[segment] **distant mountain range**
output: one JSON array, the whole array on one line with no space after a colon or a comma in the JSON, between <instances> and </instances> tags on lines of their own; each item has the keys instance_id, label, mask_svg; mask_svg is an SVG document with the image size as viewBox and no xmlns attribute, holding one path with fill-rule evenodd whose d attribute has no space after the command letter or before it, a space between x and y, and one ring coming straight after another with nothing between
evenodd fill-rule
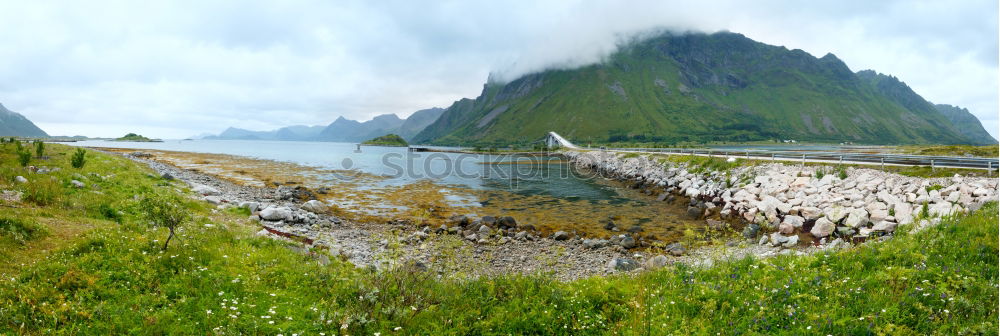
<instances>
[{"instance_id":1,"label":"distant mountain range","mask_svg":"<svg viewBox=\"0 0 1000 336\"><path fill-rule=\"evenodd\" d=\"M22 115L18 113L9 110L0 103L0 136L36 137L48 137L48 134L39 128L33 123Z\"/></svg>"},{"instance_id":2,"label":"distant mountain range","mask_svg":"<svg viewBox=\"0 0 1000 336\"><path fill-rule=\"evenodd\" d=\"M415 112L406 119L401 119L394 114L386 114L377 116L371 120L365 122L361 122L340 117L327 126L291 126L269 131L254 131L231 127L217 135L210 135L198 137L204 139L255 140L290 140L313 141L359 142L390 134L397 134L408 140L421 131L428 125L436 120L444 110L440 108L432 108Z\"/></svg>"},{"instance_id":3,"label":"distant mountain range","mask_svg":"<svg viewBox=\"0 0 1000 336\"><path fill-rule=\"evenodd\" d=\"M740 34L722 32L712 34L663 34L623 46L601 63L568 70L550 70L526 75L508 82L488 81L478 98L455 101L437 120L411 139L411 143L454 145L529 143L540 140L548 131L556 131L573 142L659 142L663 143L794 139L799 141L846 142L877 144L997 144L968 110L932 105L897 78L870 71L853 72L832 53L818 59L801 50L791 50L754 41Z\"/></svg>"}]
</instances>

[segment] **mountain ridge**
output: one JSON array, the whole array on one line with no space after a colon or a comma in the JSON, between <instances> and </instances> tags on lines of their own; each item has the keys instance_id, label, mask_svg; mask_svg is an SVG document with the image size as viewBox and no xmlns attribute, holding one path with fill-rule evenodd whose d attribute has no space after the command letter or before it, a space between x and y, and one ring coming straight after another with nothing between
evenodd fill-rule
<instances>
[{"instance_id":1,"label":"mountain ridge","mask_svg":"<svg viewBox=\"0 0 1000 336\"><path fill-rule=\"evenodd\" d=\"M24 116L8 109L2 104L0 104L0 136L36 137L48 137L49 135Z\"/></svg>"},{"instance_id":2,"label":"mountain ridge","mask_svg":"<svg viewBox=\"0 0 1000 336\"><path fill-rule=\"evenodd\" d=\"M217 135L211 135L200 137L204 139L221 140L272 140L303 141L333 141L358 142L393 133L398 134L407 140L436 119L443 112L443 108L431 108L417 111L405 119L400 119L396 114L381 114L368 121L361 122L345 118L342 115L329 124L312 126L298 125L288 126L273 130L265 131L254 131L234 127L230 127Z\"/></svg>"},{"instance_id":3,"label":"mountain ridge","mask_svg":"<svg viewBox=\"0 0 1000 336\"><path fill-rule=\"evenodd\" d=\"M818 59L802 50L764 44L735 33L722 32L713 34L695 33L676 34L666 33L622 46L603 62L573 69L548 70L523 76L504 83L488 81L478 97L460 99L447 108L439 119L412 138L411 143L450 145L529 143L538 141L549 131L555 131L571 140L581 142L652 141L664 143L795 139L801 141L846 142L881 144L982 143L981 139L966 137L949 119L897 78L868 71L854 72L831 52Z\"/></svg>"}]
</instances>

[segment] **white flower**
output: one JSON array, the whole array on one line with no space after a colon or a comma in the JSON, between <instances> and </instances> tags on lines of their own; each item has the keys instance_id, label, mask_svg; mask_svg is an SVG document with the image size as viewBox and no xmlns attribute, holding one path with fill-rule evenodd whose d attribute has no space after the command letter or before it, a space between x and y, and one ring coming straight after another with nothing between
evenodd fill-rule
<instances>
[{"instance_id":1,"label":"white flower","mask_svg":"<svg viewBox=\"0 0 1000 336\"><path fill-rule=\"evenodd\" d=\"M206 310L206 313L210 315L211 313L212 315L212 310Z\"/></svg>"}]
</instances>

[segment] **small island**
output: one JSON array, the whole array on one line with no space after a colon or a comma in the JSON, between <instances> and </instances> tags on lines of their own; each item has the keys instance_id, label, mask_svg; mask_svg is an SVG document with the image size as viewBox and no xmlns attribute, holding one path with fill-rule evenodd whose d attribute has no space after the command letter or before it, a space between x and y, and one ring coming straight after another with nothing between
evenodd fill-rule
<instances>
[{"instance_id":1,"label":"small island","mask_svg":"<svg viewBox=\"0 0 1000 336\"><path fill-rule=\"evenodd\" d=\"M399 147L408 147L409 145L405 139L398 135L394 134L388 134L383 136L377 137L373 139L362 142L362 145L382 146Z\"/></svg>"},{"instance_id":2,"label":"small island","mask_svg":"<svg viewBox=\"0 0 1000 336\"><path fill-rule=\"evenodd\" d=\"M138 142L163 142L159 139L152 139L133 133L129 133L124 136L119 138L114 139L113 141Z\"/></svg>"}]
</instances>

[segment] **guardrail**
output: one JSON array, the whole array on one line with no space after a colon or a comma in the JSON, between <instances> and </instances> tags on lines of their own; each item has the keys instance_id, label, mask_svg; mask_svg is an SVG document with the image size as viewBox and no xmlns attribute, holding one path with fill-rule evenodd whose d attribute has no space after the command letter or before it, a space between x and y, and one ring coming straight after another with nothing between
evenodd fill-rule
<instances>
[{"instance_id":1,"label":"guardrail","mask_svg":"<svg viewBox=\"0 0 1000 336\"><path fill-rule=\"evenodd\" d=\"M740 157L750 159L764 159L788 161L800 160L804 162L809 161L817 161L856 164L855 163L890 165L927 166L934 168L954 168L987 169L991 174L994 169L1000 168L1000 159L991 158L907 155L895 154L877 154L830 152L784 151L762 150L741 150L691 149L665 148L606 148L610 150L628 152L643 152L677 154L709 156Z\"/></svg>"}]
</instances>

